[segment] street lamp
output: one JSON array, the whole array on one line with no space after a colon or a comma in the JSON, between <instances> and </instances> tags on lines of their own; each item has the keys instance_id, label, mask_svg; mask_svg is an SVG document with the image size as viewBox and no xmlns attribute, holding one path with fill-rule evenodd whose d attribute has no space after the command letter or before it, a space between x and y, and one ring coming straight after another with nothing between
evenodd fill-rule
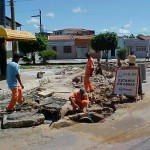
<instances>
[{"instance_id":1,"label":"street lamp","mask_svg":"<svg viewBox=\"0 0 150 150\"><path fill-rule=\"evenodd\" d=\"M33 17L40 17L40 34L42 31L42 25L41 21L42 23L41 18L41 10L39 10L39 15L30 16Z\"/></svg>"}]
</instances>

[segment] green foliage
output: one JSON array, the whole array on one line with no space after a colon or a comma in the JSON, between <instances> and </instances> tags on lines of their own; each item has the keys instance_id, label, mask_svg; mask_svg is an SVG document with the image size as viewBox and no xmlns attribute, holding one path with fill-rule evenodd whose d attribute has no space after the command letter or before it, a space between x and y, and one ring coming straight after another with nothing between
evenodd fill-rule
<instances>
[{"instance_id":1,"label":"green foliage","mask_svg":"<svg viewBox=\"0 0 150 150\"><path fill-rule=\"evenodd\" d=\"M118 44L118 38L116 33L112 32L105 32L107 33L103 33L93 36L93 37L91 41L91 45L92 49L96 51L96 52L99 51L112 50L116 49L116 48Z\"/></svg>"},{"instance_id":2,"label":"green foliage","mask_svg":"<svg viewBox=\"0 0 150 150\"><path fill-rule=\"evenodd\" d=\"M19 47L19 51L24 54L27 55L27 54L31 54L31 56L33 56L35 52L39 52L45 50L47 50L48 45L48 41L46 37L44 35L38 34L36 36L36 41L19 41L18 43Z\"/></svg>"},{"instance_id":3,"label":"green foliage","mask_svg":"<svg viewBox=\"0 0 150 150\"><path fill-rule=\"evenodd\" d=\"M108 51L111 50L115 50L118 44L118 37L116 33L112 32L105 32L107 33L103 33L93 36L93 37L91 41L91 45L92 49L96 51L96 52L101 51L105 51L106 53L106 60L107 62L108 55Z\"/></svg>"},{"instance_id":4,"label":"green foliage","mask_svg":"<svg viewBox=\"0 0 150 150\"><path fill-rule=\"evenodd\" d=\"M125 60L127 58L128 52L128 48L127 47L123 47L117 50L117 55L121 60Z\"/></svg>"},{"instance_id":5,"label":"green foliage","mask_svg":"<svg viewBox=\"0 0 150 150\"><path fill-rule=\"evenodd\" d=\"M139 34L136 36L139 40L141 36L144 36L144 34Z\"/></svg>"},{"instance_id":6,"label":"green foliage","mask_svg":"<svg viewBox=\"0 0 150 150\"><path fill-rule=\"evenodd\" d=\"M7 59L10 58L12 58L12 49L11 51L7 51Z\"/></svg>"},{"instance_id":7,"label":"green foliage","mask_svg":"<svg viewBox=\"0 0 150 150\"><path fill-rule=\"evenodd\" d=\"M47 50L39 52L40 59L41 59L43 63L47 62L48 60L53 59L55 58L57 54L55 50Z\"/></svg>"}]
</instances>

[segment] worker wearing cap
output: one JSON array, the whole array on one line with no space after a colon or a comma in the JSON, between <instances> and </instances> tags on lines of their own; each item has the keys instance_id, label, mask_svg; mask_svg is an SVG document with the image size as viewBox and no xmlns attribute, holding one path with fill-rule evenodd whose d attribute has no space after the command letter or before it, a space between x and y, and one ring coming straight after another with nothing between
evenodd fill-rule
<instances>
[{"instance_id":1,"label":"worker wearing cap","mask_svg":"<svg viewBox=\"0 0 150 150\"><path fill-rule=\"evenodd\" d=\"M94 60L93 59L89 53L86 53L86 56L88 60L87 61L85 69L84 83L84 87L87 93L88 92L93 92L94 91L94 87L90 80L91 75L92 76L94 69L95 64L94 66Z\"/></svg>"},{"instance_id":2,"label":"worker wearing cap","mask_svg":"<svg viewBox=\"0 0 150 150\"><path fill-rule=\"evenodd\" d=\"M20 105L23 101L22 92L22 90L24 87L21 80L20 76L20 72L19 63L18 65L19 59L22 57L18 54L14 54L12 61L7 65L6 79L7 81L8 86L11 91L12 95L11 100L7 108L5 109L8 111L13 111L13 109L17 101Z\"/></svg>"},{"instance_id":3,"label":"worker wearing cap","mask_svg":"<svg viewBox=\"0 0 150 150\"><path fill-rule=\"evenodd\" d=\"M86 93L84 89L77 89L79 90L75 90L71 95L69 98L69 100L70 100L73 107L73 110L83 110L81 111L86 112L87 108L88 108L89 100L88 94Z\"/></svg>"}]
</instances>

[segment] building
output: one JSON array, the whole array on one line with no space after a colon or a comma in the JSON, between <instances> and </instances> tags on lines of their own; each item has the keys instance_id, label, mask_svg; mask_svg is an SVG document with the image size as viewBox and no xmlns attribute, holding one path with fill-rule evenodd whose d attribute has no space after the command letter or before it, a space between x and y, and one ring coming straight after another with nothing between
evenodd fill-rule
<instances>
[{"instance_id":1,"label":"building","mask_svg":"<svg viewBox=\"0 0 150 150\"><path fill-rule=\"evenodd\" d=\"M131 50L132 51L134 52L134 56L135 54L137 58L145 58L148 51L149 57L150 55L150 36L141 36L137 38L125 38L124 41L125 46L128 48L130 54Z\"/></svg>"},{"instance_id":2,"label":"building","mask_svg":"<svg viewBox=\"0 0 150 150\"><path fill-rule=\"evenodd\" d=\"M12 23L11 22L11 18L10 18L6 16L5 19L6 23L5 24L6 28L11 29ZM6 49L7 51L11 51L12 49L12 42L11 41L7 41L6 44ZM21 26L23 25L17 22L15 22L15 26L17 30L19 28L21 31Z\"/></svg>"},{"instance_id":3,"label":"building","mask_svg":"<svg viewBox=\"0 0 150 150\"><path fill-rule=\"evenodd\" d=\"M85 54L86 52L95 53L93 49L92 51L91 45L90 43L92 38L96 31L83 29L77 28L65 28L67 29L58 30L53 32L53 35L48 36L49 50L53 50L57 51L57 59L72 59L85 58ZM127 47L129 51L129 54L132 50L133 51L137 58L145 58L147 51L150 57L150 36L141 36L137 38L133 37L118 37L118 46L116 47ZM117 49L115 50L110 50L108 53L108 59L116 59L117 57ZM101 58L105 58L106 57L104 52L103 51L99 52L101 53L94 55L94 57L98 57L99 54L100 59Z\"/></svg>"},{"instance_id":4,"label":"building","mask_svg":"<svg viewBox=\"0 0 150 150\"><path fill-rule=\"evenodd\" d=\"M93 30L88 30L80 28L66 28L64 29L53 31L54 36L55 35L94 35L95 33L95 31Z\"/></svg>"},{"instance_id":5,"label":"building","mask_svg":"<svg viewBox=\"0 0 150 150\"><path fill-rule=\"evenodd\" d=\"M12 24L11 26L11 18L10 18L6 16L6 28L11 28ZM15 26L17 30L19 28L21 31L21 26L23 25L17 22L15 22Z\"/></svg>"},{"instance_id":6,"label":"building","mask_svg":"<svg viewBox=\"0 0 150 150\"><path fill-rule=\"evenodd\" d=\"M80 28L65 28L65 29L54 31L53 30L53 35L48 36L49 51L50 50L54 49L57 53L57 59L71 59L86 58L85 55L88 52L94 52L91 48L90 44L92 37L95 33L95 31L93 30L88 30Z\"/></svg>"},{"instance_id":7,"label":"building","mask_svg":"<svg viewBox=\"0 0 150 150\"><path fill-rule=\"evenodd\" d=\"M50 35L52 36L48 36L48 40L49 50L55 50L57 53L57 59L71 59L86 58L85 56L86 52L95 52L91 49L90 44L90 43L92 36L93 35Z\"/></svg>"}]
</instances>

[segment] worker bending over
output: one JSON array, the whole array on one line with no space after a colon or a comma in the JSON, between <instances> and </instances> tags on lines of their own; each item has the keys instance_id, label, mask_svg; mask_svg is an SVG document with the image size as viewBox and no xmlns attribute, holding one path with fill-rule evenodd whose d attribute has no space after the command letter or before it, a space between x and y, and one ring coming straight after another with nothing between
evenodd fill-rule
<instances>
[{"instance_id":1,"label":"worker bending over","mask_svg":"<svg viewBox=\"0 0 150 150\"><path fill-rule=\"evenodd\" d=\"M77 89L79 90L75 90L71 95L69 98L69 100L70 100L74 111L79 110L84 111L82 112L87 112L87 110L89 102L89 98L87 93L86 93L84 89Z\"/></svg>"},{"instance_id":2,"label":"worker bending over","mask_svg":"<svg viewBox=\"0 0 150 150\"><path fill-rule=\"evenodd\" d=\"M95 64L94 66L94 61L90 54L88 53L86 53L86 56L88 60L87 61L85 69L84 83L84 87L87 93L88 92L93 92L94 91L94 87L91 82L90 79L90 78L93 74L94 68Z\"/></svg>"}]
</instances>

